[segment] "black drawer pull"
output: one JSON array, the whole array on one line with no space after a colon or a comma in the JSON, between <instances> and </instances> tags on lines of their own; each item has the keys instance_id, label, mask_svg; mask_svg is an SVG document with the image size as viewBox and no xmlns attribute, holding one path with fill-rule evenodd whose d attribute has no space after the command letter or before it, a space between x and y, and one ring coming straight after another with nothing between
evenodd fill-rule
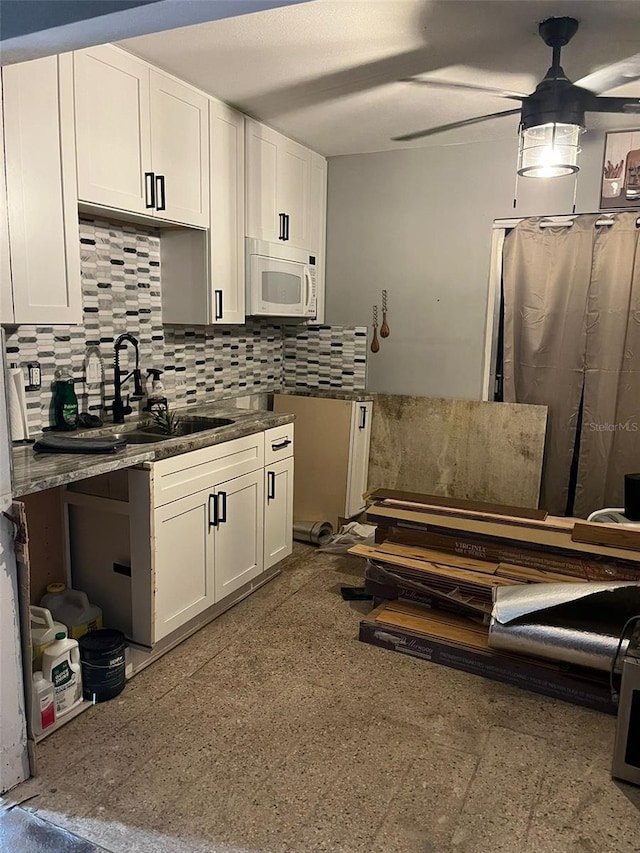
<instances>
[{"instance_id":1,"label":"black drawer pull","mask_svg":"<svg viewBox=\"0 0 640 853\"><path fill-rule=\"evenodd\" d=\"M145 186L145 207L152 210L155 206L155 176L153 172L144 172Z\"/></svg>"},{"instance_id":2,"label":"black drawer pull","mask_svg":"<svg viewBox=\"0 0 640 853\"><path fill-rule=\"evenodd\" d=\"M218 503L215 494L210 494L208 500L208 524L209 528L213 527L217 527L219 523L218 518ZM213 506L213 512L211 511Z\"/></svg>"},{"instance_id":3,"label":"black drawer pull","mask_svg":"<svg viewBox=\"0 0 640 853\"><path fill-rule=\"evenodd\" d=\"M156 188L157 200L156 211L162 211L166 210L165 175L158 175L156 178Z\"/></svg>"},{"instance_id":4,"label":"black drawer pull","mask_svg":"<svg viewBox=\"0 0 640 853\"><path fill-rule=\"evenodd\" d=\"M292 440L286 439L278 443L272 443L271 447L273 451L284 449L292 444Z\"/></svg>"},{"instance_id":5,"label":"black drawer pull","mask_svg":"<svg viewBox=\"0 0 640 853\"><path fill-rule=\"evenodd\" d=\"M227 496L226 492L220 491L217 497L222 500L222 508L219 512L218 517L218 524L227 523Z\"/></svg>"},{"instance_id":6,"label":"black drawer pull","mask_svg":"<svg viewBox=\"0 0 640 853\"><path fill-rule=\"evenodd\" d=\"M361 422L359 426L359 429L363 430L366 426L366 422L367 410L366 406L360 406L361 416Z\"/></svg>"}]
</instances>

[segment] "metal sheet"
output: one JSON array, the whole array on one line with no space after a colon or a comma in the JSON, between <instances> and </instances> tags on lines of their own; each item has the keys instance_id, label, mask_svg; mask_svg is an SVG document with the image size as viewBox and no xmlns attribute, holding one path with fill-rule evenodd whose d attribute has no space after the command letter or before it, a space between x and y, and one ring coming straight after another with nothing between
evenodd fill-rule
<instances>
[{"instance_id":1,"label":"metal sheet","mask_svg":"<svg viewBox=\"0 0 640 853\"><path fill-rule=\"evenodd\" d=\"M494 604L489 632L489 645L493 648L573 664L604 671L609 670L618 645L621 632L628 618L640 613L640 585L620 583L590 583L586 584L537 584L524 586L497 588L494 592ZM621 658L628 644L626 639L621 646Z\"/></svg>"}]
</instances>

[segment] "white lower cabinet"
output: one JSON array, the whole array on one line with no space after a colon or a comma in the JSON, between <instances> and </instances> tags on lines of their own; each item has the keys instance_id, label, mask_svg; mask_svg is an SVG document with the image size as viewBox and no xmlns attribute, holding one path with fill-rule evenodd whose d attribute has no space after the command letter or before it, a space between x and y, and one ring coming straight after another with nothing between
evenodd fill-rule
<instances>
[{"instance_id":1,"label":"white lower cabinet","mask_svg":"<svg viewBox=\"0 0 640 853\"><path fill-rule=\"evenodd\" d=\"M265 468L264 554L264 569L268 569L292 553L293 509L293 485L294 461L292 457L270 465Z\"/></svg>"},{"instance_id":2,"label":"white lower cabinet","mask_svg":"<svg viewBox=\"0 0 640 853\"><path fill-rule=\"evenodd\" d=\"M155 623L154 638L156 642L200 613L215 602L214 571L214 546L209 525L209 510L211 490L204 490L170 503L155 510Z\"/></svg>"},{"instance_id":3,"label":"white lower cabinet","mask_svg":"<svg viewBox=\"0 0 640 853\"><path fill-rule=\"evenodd\" d=\"M70 584L86 591L90 599L101 605L108 625L122 630L133 643L149 650L165 639L168 646L203 624L260 584L264 574L292 551L293 487L293 424L286 425L164 459L142 468L125 469L71 484L63 490L67 529Z\"/></svg>"},{"instance_id":4,"label":"white lower cabinet","mask_svg":"<svg viewBox=\"0 0 640 853\"><path fill-rule=\"evenodd\" d=\"M215 600L219 601L260 575L263 570L263 537L264 521L263 502L264 498L263 469L259 470L227 482L216 488L214 499L217 504L217 523L213 527L215 578Z\"/></svg>"}]
</instances>

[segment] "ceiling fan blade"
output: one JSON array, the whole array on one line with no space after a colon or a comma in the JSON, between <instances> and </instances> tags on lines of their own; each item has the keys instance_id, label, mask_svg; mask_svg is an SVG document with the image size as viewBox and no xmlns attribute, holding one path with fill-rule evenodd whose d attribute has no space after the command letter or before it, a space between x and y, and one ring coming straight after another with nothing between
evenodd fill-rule
<instances>
[{"instance_id":1,"label":"ceiling fan blade","mask_svg":"<svg viewBox=\"0 0 640 853\"><path fill-rule=\"evenodd\" d=\"M603 96L596 96L588 101L587 110L598 112L626 114L640 114L640 98L613 97Z\"/></svg>"},{"instance_id":2,"label":"ceiling fan blade","mask_svg":"<svg viewBox=\"0 0 640 853\"><path fill-rule=\"evenodd\" d=\"M408 77L398 81L433 87L455 88L476 91L480 91L487 94L491 94L500 97L518 100L523 100L529 97L525 94L474 84L446 81L439 79L428 79L417 77Z\"/></svg>"},{"instance_id":3,"label":"ceiling fan blade","mask_svg":"<svg viewBox=\"0 0 640 853\"><path fill-rule=\"evenodd\" d=\"M640 54L636 54L621 61L610 65L580 79L574 84L598 94L603 93L622 85L640 79Z\"/></svg>"},{"instance_id":4,"label":"ceiling fan blade","mask_svg":"<svg viewBox=\"0 0 640 853\"><path fill-rule=\"evenodd\" d=\"M463 127L500 117L520 114L520 109L514 109L467 119L415 132L392 138L392 141L403 142L425 137L443 132L449 130Z\"/></svg>"}]
</instances>

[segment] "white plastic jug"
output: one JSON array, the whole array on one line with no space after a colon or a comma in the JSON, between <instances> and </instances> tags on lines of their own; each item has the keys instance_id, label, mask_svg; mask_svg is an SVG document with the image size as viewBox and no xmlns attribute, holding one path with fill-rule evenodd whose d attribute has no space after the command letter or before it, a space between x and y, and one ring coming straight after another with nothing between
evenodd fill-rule
<instances>
[{"instance_id":1,"label":"white plastic jug","mask_svg":"<svg viewBox=\"0 0 640 853\"><path fill-rule=\"evenodd\" d=\"M82 685L80 659L78 642L59 633L54 641L43 652L43 677L53 683L55 694L55 710L57 719L72 710L82 699Z\"/></svg>"},{"instance_id":2,"label":"white plastic jug","mask_svg":"<svg viewBox=\"0 0 640 853\"><path fill-rule=\"evenodd\" d=\"M40 735L54 724L56 719L55 708L55 691L52 682L45 679L42 671L35 671L32 676L32 731L35 736Z\"/></svg>"},{"instance_id":3,"label":"white plastic jug","mask_svg":"<svg viewBox=\"0 0 640 853\"><path fill-rule=\"evenodd\" d=\"M60 622L55 622L51 613L46 607L30 606L30 620L32 644L32 663L34 672L41 669L42 661L42 654L45 648L55 640L56 634L62 632L67 636L67 629L65 625Z\"/></svg>"},{"instance_id":4,"label":"white plastic jug","mask_svg":"<svg viewBox=\"0 0 640 853\"><path fill-rule=\"evenodd\" d=\"M90 603L86 594L81 591L67 588L61 582L47 585L47 592L39 603L50 610L55 620L67 626L69 638L77 639L89 631L102 627L102 613L100 608Z\"/></svg>"}]
</instances>

